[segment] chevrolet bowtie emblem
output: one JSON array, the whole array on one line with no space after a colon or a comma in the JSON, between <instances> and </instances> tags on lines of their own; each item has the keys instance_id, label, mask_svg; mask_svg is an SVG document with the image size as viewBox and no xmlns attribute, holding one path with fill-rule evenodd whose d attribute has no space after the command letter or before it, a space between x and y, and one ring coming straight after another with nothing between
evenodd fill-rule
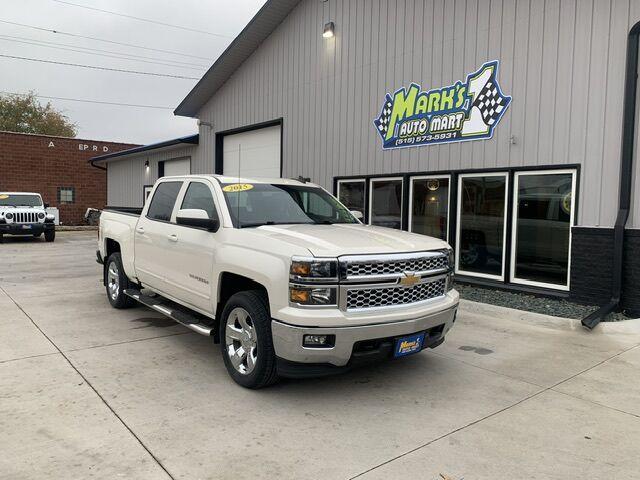
<instances>
[{"instance_id":1,"label":"chevrolet bowtie emblem","mask_svg":"<svg viewBox=\"0 0 640 480\"><path fill-rule=\"evenodd\" d=\"M399 283L403 286L408 287L413 286L416 284L420 282L420 277L416 275L412 272L404 272L404 277L401 277Z\"/></svg>"}]
</instances>

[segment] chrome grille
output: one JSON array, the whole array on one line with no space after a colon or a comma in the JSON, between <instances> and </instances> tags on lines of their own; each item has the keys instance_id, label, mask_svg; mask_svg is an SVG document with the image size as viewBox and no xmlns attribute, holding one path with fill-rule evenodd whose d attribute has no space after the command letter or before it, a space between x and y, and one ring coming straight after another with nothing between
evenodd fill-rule
<instances>
[{"instance_id":1,"label":"chrome grille","mask_svg":"<svg viewBox=\"0 0 640 480\"><path fill-rule=\"evenodd\" d=\"M35 212L15 212L14 215L14 223L37 223L37 213Z\"/></svg>"},{"instance_id":2,"label":"chrome grille","mask_svg":"<svg viewBox=\"0 0 640 480\"><path fill-rule=\"evenodd\" d=\"M445 272L449 268L447 252L426 252L410 254L403 254L380 256L355 256L342 258L342 266L343 278L353 281L361 280L382 279L400 278L407 272L413 272L421 275Z\"/></svg>"},{"instance_id":3,"label":"chrome grille","mask_svg":"<svg viewBox=\"0 0 640 480\"><path fill-rule=\"evenodd\" d=\"M347 290L346 309L351 310L412 304L439 297L445 295L446 287L446 278L441 278L437 280L419 284L411 287L398 286L363 288L353 288Z\"/></svg>"}]
</instances>

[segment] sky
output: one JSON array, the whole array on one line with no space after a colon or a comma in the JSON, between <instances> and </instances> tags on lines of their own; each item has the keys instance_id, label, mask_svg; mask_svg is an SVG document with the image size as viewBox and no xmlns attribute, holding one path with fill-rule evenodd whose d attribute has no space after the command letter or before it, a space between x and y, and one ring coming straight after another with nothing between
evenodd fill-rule
<instances>
[{"instance_id":1,"label":"sky","mask_svg":"<svg viewBox=\"0 0 640 480\"><path fill-rule=\"evenodd\" d=\"M78 138L146 144L197 133L196 120L173 116L173 110L265 2L260 0L4 0L0 12L0 92L21 93L33 91L42 96L165 107L161 108L129 107L40 98L41 104L49 101L78 125ZM145 75L84 68L5 57L10 56L186 77L190 79ZM80 37L90 37L133 45L125 46ZM5 22L11 22L40 28L36 29ZM172 25L161 25L140 19ZM144 47L163 51L135 48Z\"/></svg>"}]
</instances>

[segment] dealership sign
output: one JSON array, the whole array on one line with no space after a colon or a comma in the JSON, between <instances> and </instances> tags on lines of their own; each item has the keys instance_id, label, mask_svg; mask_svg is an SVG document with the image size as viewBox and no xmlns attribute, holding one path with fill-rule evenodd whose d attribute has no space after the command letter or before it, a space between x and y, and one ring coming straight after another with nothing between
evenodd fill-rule
<instances>
[{"instance_id":1,"label":"dealership sign","mask_svg":"<svg viewBox=\"0 0 640 480\"><path fill-rule=\"evenodd\" d=\"M392 95L387 93L379 117L374 120L374 125L382 139L384 149L389 149L491 138L494 130L511 101L511 97L503 95L497 80L499 61L484 63L476 72L467 75L466 83L459 82L442 88L422 91L420 85L412 83L408 89L401 88Z\"/></svg>"}]
</instances>

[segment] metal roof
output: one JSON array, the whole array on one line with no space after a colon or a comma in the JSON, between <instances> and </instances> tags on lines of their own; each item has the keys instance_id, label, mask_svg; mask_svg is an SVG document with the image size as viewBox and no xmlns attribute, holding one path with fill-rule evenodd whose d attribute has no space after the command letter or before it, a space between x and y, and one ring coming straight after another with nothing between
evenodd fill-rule
<instances>
[{"instance_id":1,"label":"metal roof","mask_svg":"<svg viewBox=\"0 0 640 480\"><path fill-rule=\"evenodd\" d=\"M247 25L215 62L174 111L174 114L183 116L194 117L202 106L207 102L237 69L279 25L301 0L268 0Z\"/></svg>"},{"instance_id":2,"label":"metal roof","mask_svg":"<svg viewBox=\"0 0 640 480\"><path fill-rule=\"evenodd\" d=\"M199 134L192 135L152 144L145 145L104 155L94 157L88 160L92 165L93 163L103 161L122 156L140 153L142 152L159 149L181 144L186 144L197 145L199 142Z\"/></svg>"}]
</instances>

